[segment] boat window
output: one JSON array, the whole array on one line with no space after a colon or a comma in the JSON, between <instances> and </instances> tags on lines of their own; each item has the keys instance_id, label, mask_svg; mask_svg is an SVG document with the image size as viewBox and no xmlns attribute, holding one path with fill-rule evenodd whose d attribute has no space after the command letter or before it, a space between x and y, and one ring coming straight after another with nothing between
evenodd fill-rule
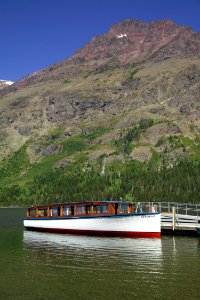
<instances>
[{"instance_id":1,"label":"boat window","mask_svg":"<svg viewBox=\"0 0 200 300\"><path fill-rule=\"evenodd\" d=\"M121 212L124 213L129 213L129 208L128 204L122 203L121 206Z\"/></svg>"},{"instance_id":2,"label":"boat window","mask_svg":"<svg viewBox=\"0 0 200 300\"><path fill-rule=\"evenodd\" d=\"M90 214L90 207L91 209L90 205L86 205L86 214Z\"/></svg>"},{"instance_id":3,"label":"boat window","mask_svg":"<svg viewBox=\"0 0 200 300\"><path fill-rule=\"evenodd\" d=\"M60 216L60 207L52 207L51 210L51 216Z\"/></svg>"},{"instance_id":4,"label":"boat window","mask_svg":"<svg viewBox=\"0 0 200 300\"><path fill-rule=\"evenodd\" d=\"M100 205L94 205L93 208L93 213L96 214L97 214L101 213L101 210Z\"/></svg>"},{"instance_id":5,"label":"boat window","mask_svg":"<svg viewBox=\"0 0 200 300\"><path fill-rule=\"evenodd\" d=\"M47 215L47 209L45 208L38 208L38 217L48 216Z\"/></svg>"},{"instance_id":6,"label":"boat window","mask_svg":"<svg viewBox=\"0 0 200 300\"><path fill-rule=\"evenodd\" d=\"M86 210L85 205L79 205L76 207L76 211L77 215L82 215L86 214Z\"/></svg>"},{"instance_id":7,"label":"boat window","mask_svg":"<svg viewBox=\"0 0 200 300\"><path fill-rule=\"evenodd\" d=\"M64 216L72 215L72 211L71 206L66 206L62 208L64 209L63 210Z\"/></svg>"},{"instance_id":8,"label":"boat window","mask_svg":"<svg viewBox=\"0 0 200 300\"><path fill-rule=\"evenodd\" d=\"M109 208L108 204L101 204L101 213L108 213L109 212Z\"/></svg>"},{"instance_id":9,"label":"boat window","mask_svg":"<svg viewBox=\"0 0 200 300\"><path fill-rule=\"evenodd\" d=\"M29 216L32 217L36 217L36 209L34 208L35 209L30 209L30 211Z\"/></svg>"}]
</instances>

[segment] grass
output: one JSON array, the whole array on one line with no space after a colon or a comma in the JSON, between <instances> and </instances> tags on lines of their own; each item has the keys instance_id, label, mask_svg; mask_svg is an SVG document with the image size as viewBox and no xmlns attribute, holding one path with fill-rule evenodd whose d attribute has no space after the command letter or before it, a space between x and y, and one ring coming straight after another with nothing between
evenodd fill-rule
<instances>
[{"instance_id":1,"label":"grass","mask_svg":"<svg viewBox=\"0 0 200 300\"><path fill-rule=\"evenodd\" d=\"M160 162L160 158L159 153L152 148L151 150L152 152L152 156L149 163L151 166L158 166L159 162Z\"/></svg>"},{"instance_id":2,"label":"grass","mask_svg":"<svg viewBox=\"0 0 200 300\"><path fill-rule=\"evenodd\" d=\"M182 135L180 136L175 136L165 137L161 137L158 141L156 145L156 147L158 147L166 144L170 144L170 151L181 148L185 149L183 150L185 151L190 151L193 157L196 158L200 158L200 139L198 138L197 138L194 140L193 140L188 137Z\"/></svg>"},{"instance_id":3,"label":"grass","mask_svg":"<svg viewBox=\"0 0 200 300\"><path fill-rule=\"evenodd\" d=\"M191 151L195 159L196 158L200 158L200 139L199 137L194 140L190 139L189 137L181 136L180 139L185 147L187 148L188 147Z\"/></svg>"},{"instance_id":4,"label":"grass","mask_svg":"<svg viewBox=\"0 0 200 300\"><path fill-rule=\"evenodd\" d=\"M19 150L15 152L7 158L2 161L0 169L0 178L3 179L7 177L9 177L13 175L18 174L23 170L28 168L30 166L30 162L27 154L26 151L28 145L26 144L19 149Z\"/></svg>"},{"instance_id":5,"label":"grass","mask_svg":"<svg viewBox=\"0 0 200 300\"><path fill-rule=\"evenodd\" d=\"M64 132L64 128L59 127L57 128L56 128L48 133L45 137L45 139L52 141L56 140L60 138Z\"/></svg>"},{"instance_id":6,"label":"grass","mask_svg":"<svg viewBox=\"0 0 200 300\"><path fill-rule=\"evenodd\" d=\"M77 136L66 140L63 142L62 143L64 150L68 155L71 155L77 152L84 150L86 146L85 141L85 137L83 136Z\"/></svg>"},{"instance_id":7,"label":"grass","mask_svg":"<svg viewBox=\"0 0 200 300\"><path fill-rule=\"evenodd\" d=\"M122 132L121 131L121 135L120 139L114 142L114 145L117 151L124 153L129 155L133 149L134 148L133 141L136 142L136 141L139 142L141 134L142 133L147 129L155 124L154 120L150 119L141 118L137 125L133 127L128 129L128 131ZM124 134L125 132L125 136Z\"/></svg>"},{"instance_id":8,"label":"grass","mask_svg":"<svg viewBox=\"0 0 200 300\"><path fill-rule=\"evenodd\" d=\"M90 133L86 136L88 140L92 141L93 140L94 140L99 137L105 134L106 133L107 133L111 130L108 128L101 128L97 129Z\"/></svg>"},{"instance_id":9,"label":"grass","mask_svg":"<svg viewBox=\"0 0 200 300\"><path fill-rule=\"evenodd\" d=\"M138 68L137 64L132 64L128 69L128 71L127 82L130 83L134 81L134 77L137 73L139 70L139 66Z\"/></svg>"},{"instance_id":10,"label":"grass","mask_svg":"<svg viewBox=\"0 0 200 300\"><path fill-rule=\"evenodd\" d=\"M86 156L84 150L92 150L91 146L90 141L93 140L107 132L108 132L108 129L104 128L102 129L98 129L92 132L86 136L74 136L59 142L64 147L62 152L44 157L38 162L33 164L30 163L28 155L26 151L28 146L28 143L22 147L8 158L3 161L0 170L1 171L0 176L1 181L0 186L9 186L14 184L18 184L22 186L37 176L46 172L53 169L54 165L61 160L67 157L74 155L77 163L81 163L86 160ZM64 129L62 128L57 128L49 133L45 138L45 145L49 144L54 143L63 135Z\"/></svg>"}]
</instances>

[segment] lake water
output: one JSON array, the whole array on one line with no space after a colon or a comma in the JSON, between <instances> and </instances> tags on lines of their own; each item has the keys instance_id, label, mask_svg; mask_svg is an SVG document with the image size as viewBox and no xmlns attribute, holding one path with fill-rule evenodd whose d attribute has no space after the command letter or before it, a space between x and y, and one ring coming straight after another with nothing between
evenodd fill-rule
<instances>
[{"instance_id":1,"label":"lake water","mask_svg":"<svg viewBox=\"0 0 200 300\"><path fill-rule=\"evenodd\" d=\"M29 232L24 230L22 224L22 219L25 214L24 209L0 209L0 299L36 299L40 300L47 299L199 299L200 295L200 237L176 237L164 236L160 239L105 238Z\"/></svg>"}]
</instances>

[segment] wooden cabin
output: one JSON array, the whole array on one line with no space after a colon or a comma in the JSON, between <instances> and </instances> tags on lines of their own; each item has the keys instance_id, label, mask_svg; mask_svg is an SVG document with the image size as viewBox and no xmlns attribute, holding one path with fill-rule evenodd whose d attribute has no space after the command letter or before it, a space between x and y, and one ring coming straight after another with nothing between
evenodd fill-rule
<instances>
[{"instance_id":1,"label":"wooden cabin","mask_svg":"<svg viewBox=\"0 0 200 300\"><path fill-rule=\"evenodd\" d=\"M68 218L78 216L76 217L93 216L97 215L99 216L123 214L129 214L134 212L133 203L125 202L103 201L85 201L83 202L79 202L59 203L44 205L32 206L27 209L27 218Z\"/></svg>"}]
</instances>

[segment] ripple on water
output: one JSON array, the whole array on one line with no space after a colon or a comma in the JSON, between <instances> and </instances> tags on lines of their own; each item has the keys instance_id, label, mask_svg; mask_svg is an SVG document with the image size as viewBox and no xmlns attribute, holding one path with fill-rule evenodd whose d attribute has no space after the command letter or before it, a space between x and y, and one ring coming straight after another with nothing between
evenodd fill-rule
<instances>
[{"instance_id":1,"label":"ripple on water","mask_svg":"<svg viewBox=\"0 0 200 300\"><path fill-rule=\"evenodd\" d=\"M160 239L139 239L95 237L52 234L24 231L19 223L21 219L21 211L11 210L12 216L9 210L0 211L0 265L1 269L0 280L0 287L1 291L0 298L5 299L71 299L131 299L199 299L200 255L200 238L169 237L165 236Z\"/></svg>"}]
</instances>

